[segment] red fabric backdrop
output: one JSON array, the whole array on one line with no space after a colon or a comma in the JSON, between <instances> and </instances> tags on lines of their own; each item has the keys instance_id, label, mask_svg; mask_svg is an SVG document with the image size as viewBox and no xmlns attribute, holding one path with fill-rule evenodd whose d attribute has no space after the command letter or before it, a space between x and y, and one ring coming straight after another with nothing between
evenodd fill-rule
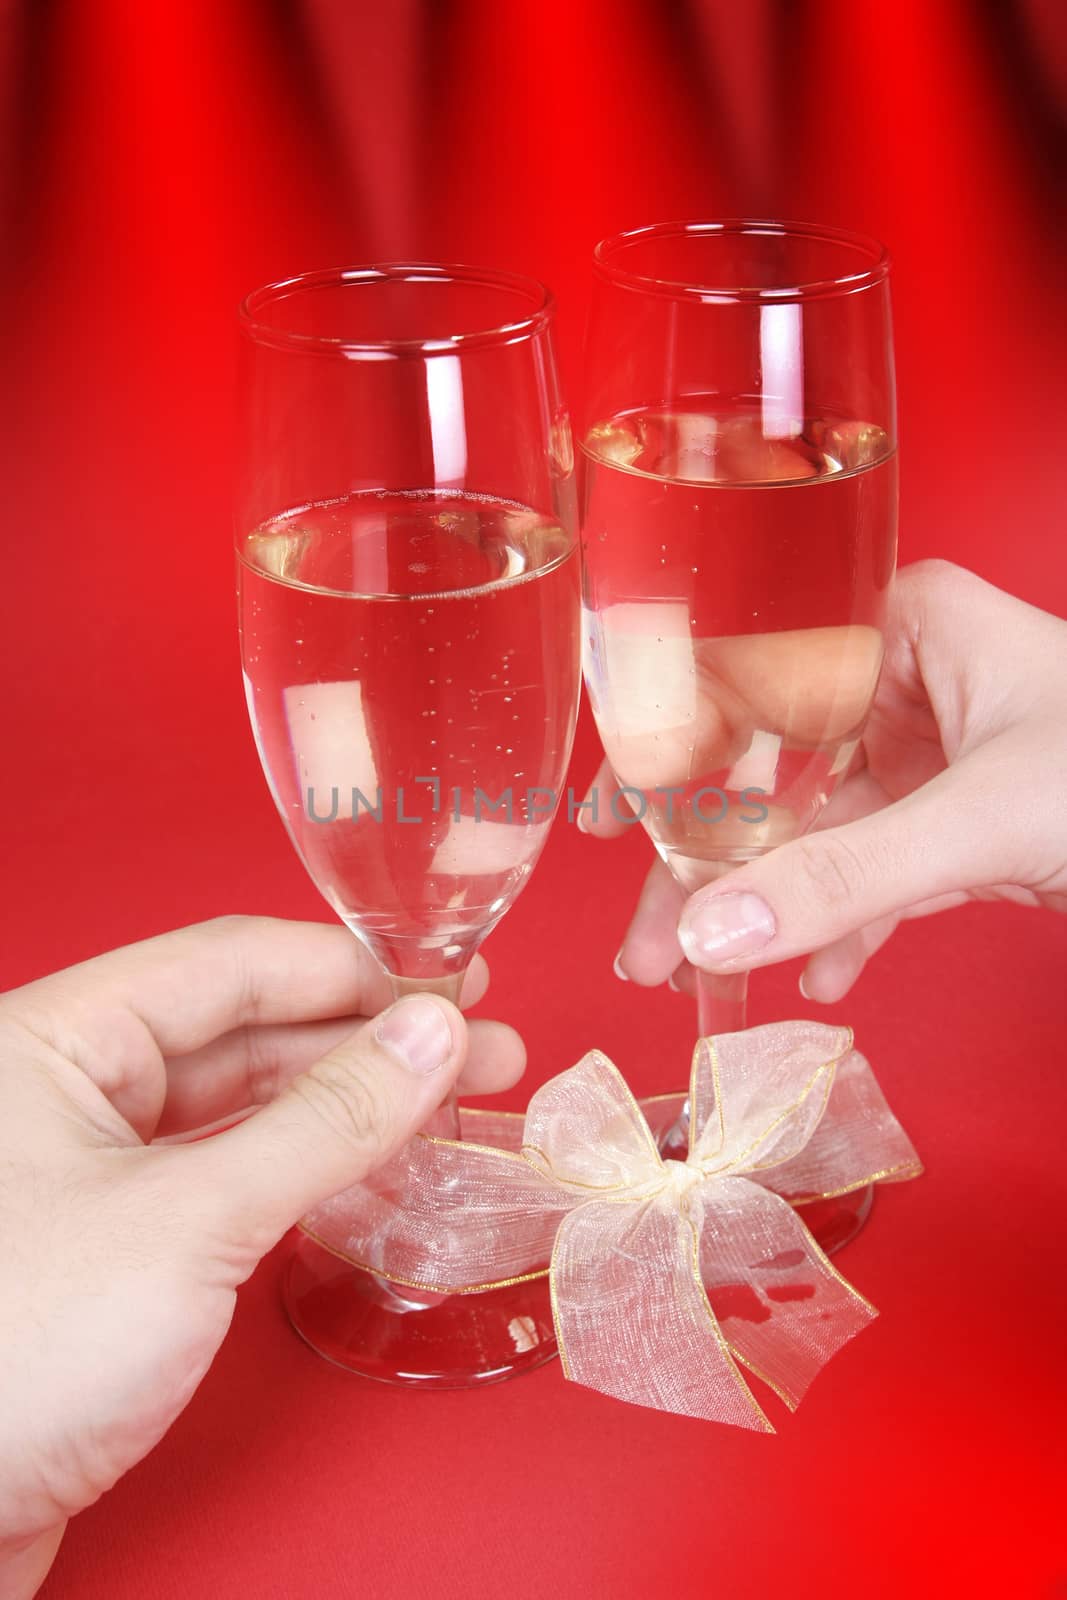
<instances>
[{"instance_id":1,"label":"red fabric backdrop","mask_svg":"<svg viewBox=\"0 0 1067 1600\"><path fill-rule=\"evenodd\" d=\"M944 554L1052 610L1067 611L1067 556L1062 538L1065 13L1054 5L747 0L745 5L624 0L346 3L342 0L29 0L8 4L0 50L5 542L0 659L4 697L2 984L9 986L107 947L226 910L325 916L289 849L258 769L237 679L229 520L235 301L254 283L306 267L402 256L466 259L536 273L557 288L565 377L575 385L589 248L607 231L674 216L775 213L865 228L895 252L903 482L902 559ZM883 1316L836 1360L777 1438L750 1436L626 1408L564 1383L557 1366L485 1394L412 1395L356 1381L316 1360L289 1332L278 1302L279 1251L243 1291L231 1337L189 1409L151 1458L70 1529L45 1594L56 1599L254 1595L260 1600L361 1596L814 1595L1067 1594L1062 1506L1065 1051L1067 924L1049 915L985 906L903 929L843 1007L929 1167L922 1181L885 1193L842 1265ZM687 1000L619 985L610 967L649 850L642 839L601 847L561 827L522 901L490 942L494 1010L522 1026L532 1053L525 1094L596 1041L645 1092L682 1080L691 1023ZM794 968L756 981L758 1017L798 1013ZM593 768L594 739L583 725L574 781Z\"/></svg>"}]
</instances>

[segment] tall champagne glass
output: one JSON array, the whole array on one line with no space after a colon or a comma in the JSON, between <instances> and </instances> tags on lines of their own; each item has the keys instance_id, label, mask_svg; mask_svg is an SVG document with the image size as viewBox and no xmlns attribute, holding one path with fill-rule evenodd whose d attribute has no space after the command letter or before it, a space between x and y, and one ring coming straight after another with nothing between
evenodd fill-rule
<instances>
[{"instance_id":1,"label":"tall champagne glass","mask_svg":"<svg viewBox=\"0 0 1067 1600\"><path fill-rule=\"evenodd\" d=\"M811 828L856 752L880 672L887 598L895 561L897 492L895 405L887 255L876 241L826 228L763 221L654 225L605 240L595 250L580 468L587 686L608 762L674 877L687 893ZM746 975L697 975L700 1035L745 1027Z\"/></svg>"},{"instance_id":2,"label":"tall champagne glass","mask_svg":"<svg viewBox=\"0 0 1067 1600\"><path fill-rule=\"evenodd\" d=\"M470 957L520 893L543 846L569 759L579 683L579 575L573 532L573 456L551 343L552 300L540 284L508 275L442 266L390 266L307 275L258 290L242 306L244 446L236 532L242 656L250 716L270 790L298 855L333 910L379 961L397 995L425 989L457 1000ZM290 1318L307 1341L334 1361L371 1376L422 1385L461 1386L498 1379L544 1360L554 1349L548 1292L542 1281L479 1294L448 1297L401 1290L327 1252L305 1233L290 1266L286 1292ZM460 1137L454 1097L429 1125L440 1136Z\"/></svg>"}]
</instances>

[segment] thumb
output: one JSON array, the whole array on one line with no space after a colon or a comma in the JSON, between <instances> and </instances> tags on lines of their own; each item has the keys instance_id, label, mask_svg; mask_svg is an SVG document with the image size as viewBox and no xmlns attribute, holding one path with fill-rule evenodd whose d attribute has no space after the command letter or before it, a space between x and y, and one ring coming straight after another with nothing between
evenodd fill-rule
<instances>
[{"instance_id":1,"label":"thumb","mask_svg":"<svg viewBox=\"0 0 1067 1600\"><path fill-rule=\"evenodd\" d=\"M405 1144L425 1124L456 1080L466 1054L466 1026L459 1010L438 995L418 994L398 1001L371 1023L341 1042L252 1117L214 1138L186 1147L183 1155L200 1159L204 1188L222 1205L224 1225L233 1241L263 1253L311 1207L362 1179Z\"/></svg>"},{"instance_id":2,"label":"thumb","mask_svg":"<svg viewBox=\"0 0 1067 1600\"><path fill-rule=\"evenodd\" d=\"M761 967L821 948L877 920L901 913L920 901L1002 880L991 842L1004 837L1003 794L984 771L985 762L969 760L947 770L905 798L850 824L813 833L777 848L694 893L683 910L677 935L686 958L697 968L726 973Z\"/></svg>"}]
</instances>

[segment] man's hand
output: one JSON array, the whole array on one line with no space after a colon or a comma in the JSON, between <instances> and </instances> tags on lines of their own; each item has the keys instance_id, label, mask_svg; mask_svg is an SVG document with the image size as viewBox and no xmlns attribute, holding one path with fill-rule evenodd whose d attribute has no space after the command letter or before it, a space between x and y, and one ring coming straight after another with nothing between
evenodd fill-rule
<instances>
[{"instance_id":1,"label":"man's hand","mask_svg":"<svg viewBox=\"0 0 1067 1600\"><path fill-rule=\"evenodd\" d=\"M521 1076L525 1055L517 1035L499 1023L465 1021L446 1000L419 994L390 1006L387 985L363 947L342 927L234 917L177 931L96 959L0 996L0 1593L30 1596L49 1567L66 1518L92 1502L155 1444L196 1390L230 1324L237 1287L278 1239L308 1208L360 1179L412 1136L457 1080L476 1093L505 1088ZM151 1141L204 1128L261 1107L215 1136L188 1143ZM486 990L488 970L479 956L468 975L463 1004L474 1004Z\"/></svg>"}]
</instances>

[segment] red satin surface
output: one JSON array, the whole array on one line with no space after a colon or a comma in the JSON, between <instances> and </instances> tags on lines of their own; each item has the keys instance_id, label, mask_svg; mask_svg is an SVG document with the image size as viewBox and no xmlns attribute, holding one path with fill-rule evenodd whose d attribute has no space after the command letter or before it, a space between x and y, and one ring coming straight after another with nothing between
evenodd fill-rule
<instances>
[{"instance_id":1,"label":"red satin surface","mask_svg":"<svg viewBox=\"0 0 1067 1600\"><path fill-rule=\"evenodd\" d=\"M165 927L231 910L323 917L273 811L248 733L238 679L229 526L234 302L254 283L310 266L414 255L472 259L543 275L559 291L565 376L575 384L589 248L605 232L666 216L774 212L866 228L895 251L903 474L902 559L948 555L1049 609L1067 610L1067 557L1062 540L1063 237L1052 185L1064 37L1053 8L1004 6L995 24L964 4L659 5L650 0L271 7L244 0L74 0L15 8L0 62L11 135L0 190L5 209L2 660L4 716L2 983L6 986ZM988 905L904 927L835 1016L850 1022L929 1169L924 1179L879 1195L871 1223L839 1263L883 1315L827 1369L774 1439L629 1409L564 1382L557 1365L485 1393L408 1394L355 1380L315 1359L290 1333L278 1302L279 1249L242 1292L232 1332L194 1401L153 1455L71 1526L44 1594L51 1600L459 1596L948 1595L1048 1596L1067 1592L1062 1530L1064 1397L1065 919ZM532 1061L521 1096L596 1042L645 1093L685 1078L691 1003L619 984L610 968L649 850L643 838L602 846L559 827L527 893L491 941L492 1010L524 1029ZM756 1020L804 1012L790 967L757 978ZM596 753L585 724L573 776L584 782Z\"/></svg>"}]
</instances>

